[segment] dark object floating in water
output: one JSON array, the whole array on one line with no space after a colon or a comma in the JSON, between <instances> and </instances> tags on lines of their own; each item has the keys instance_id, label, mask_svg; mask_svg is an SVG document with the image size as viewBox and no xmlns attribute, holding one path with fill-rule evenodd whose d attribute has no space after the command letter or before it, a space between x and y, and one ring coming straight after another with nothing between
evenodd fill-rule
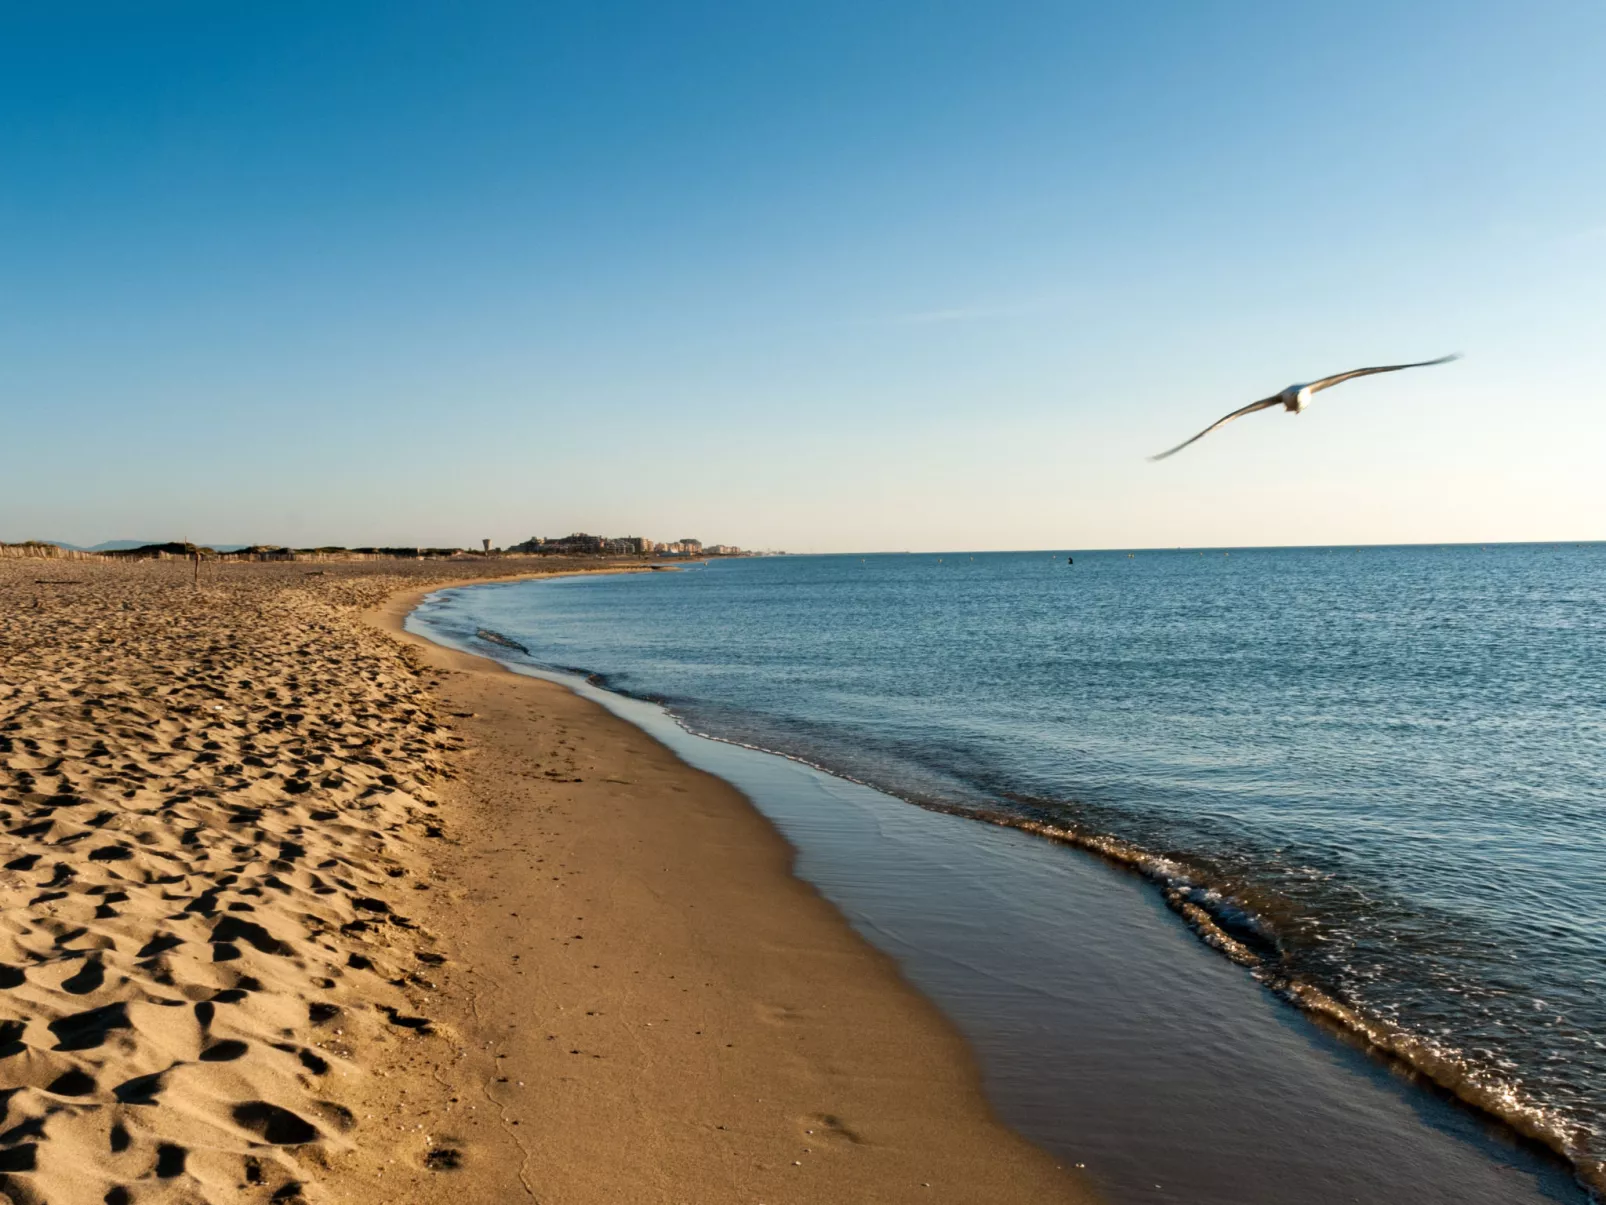
<instances>
[{"instance_id":1,"label":"dark object floating in water","mask_svg":"<svg viewBox=\"0 0 1606 1205\"><path fill-rule=\"evenodd\" d=\"M521 644L491 630L481 628L477 630L476 634L479 638L488 642L510 648L528 654L529 650Z\"/></svg>"}]
</instances>

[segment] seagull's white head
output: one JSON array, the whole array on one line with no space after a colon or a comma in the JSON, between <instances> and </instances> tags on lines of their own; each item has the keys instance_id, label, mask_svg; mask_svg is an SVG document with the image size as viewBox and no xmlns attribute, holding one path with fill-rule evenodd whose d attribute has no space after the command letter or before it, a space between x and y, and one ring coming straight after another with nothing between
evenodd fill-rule
<instances>
[{"instance_id":1,"label":"seagull's white head","mask_svg":"<svg viewBox=\"0 0 1606 1205\"><path fill-rule=\"evenodd\" d=\"M1311 398L1310 384L1295 384L1288 387L1279 394L1279 399L1288 412L1297 414L1301 412L1309 405Z\"/></svg>"}]
</instances>

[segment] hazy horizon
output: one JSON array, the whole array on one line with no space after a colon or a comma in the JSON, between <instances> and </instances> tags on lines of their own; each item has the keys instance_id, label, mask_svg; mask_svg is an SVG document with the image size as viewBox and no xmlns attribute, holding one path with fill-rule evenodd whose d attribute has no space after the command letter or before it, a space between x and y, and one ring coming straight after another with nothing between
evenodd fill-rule
<instances>
[{"instance_id":1,"label":"hazy horizon","mask_svg":"<svg viewBox=\"0 0 1606 1205\"><path fill-rule=\"evenodd\" d=\"M806 551L1572 542L1605 536L1606 159L1591 153L1606 112L1606 9L1579 1L1522 10L1490 3L1297 9L1265 3L1116 10L1089 4L818 4L796 12L612 2L566 11L494 0L458 9L411 2L228 9L188 0L132 8L107 2L0 14L0 226L8 287L0 301L0 395L10 456L0 484L0 541L50 537L88 546L123 532L228 533L243 543L449 546L596 529ZM1247 417L1159 465L1145 460L1242 404L1339 369L1459 353L1462 362L1353 382L1319 396L1307 414Z\"/></svg>"},{"instance_id":2,"label":"hazy horizon","mask_svg":"<svg viewBox=\"0 0 1606 1205\"><path fill-rule=\"evenodd\" d=\"M1279 544L1078 546L1064 545L1006 548L858 548L808 550L760 547L742 548L743 552L805 556L893 556L914 555L931 556L1170 552L1219 551L1292 551L1321 549L1457 548L1606 545L1606 539L1554 540L1474 541L1437 541L1390 543L1343 542L1327 544ZM114 546L132 548L169 543L191 543L199 547L225 551L254 546L241 541L143 540L115 539L87 546L56 540L42 541L89 552ZM416 548L456 548L471 552L480 550L477 542L426 544L412 540L392 544L376 545L337 542L315 545L289 545L261 542L256 546L304 549L331 548L359 549L369 547ZM493 550L501 551L506 547L493 543ZM704 543L729 543L713 539ZM614 535L624 533L592 533Z\"/></svg>"}]
</instances>

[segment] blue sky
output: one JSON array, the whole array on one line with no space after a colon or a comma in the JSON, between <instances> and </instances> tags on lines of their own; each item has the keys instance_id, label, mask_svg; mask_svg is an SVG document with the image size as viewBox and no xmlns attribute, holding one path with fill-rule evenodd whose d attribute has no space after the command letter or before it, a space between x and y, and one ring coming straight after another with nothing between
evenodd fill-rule
<instances>
[{"instance_id":1,"label":"blue sky","mask_svg":"<svg viewBox=\"0 0 1606 1205\"><path fill-rule=\"evenodd\" d=\"M0 5L0 539L148 537L303 543L497 543L580 528L810 550L1605 538L1606 324L1606 9L1599 4L895 3L734 4L206 3ZM1461 363L1343 386L1301 416L1261 415L1158 465L1144 459L1242 403L1336 369L1460 350Z\"/></svg>"}]
</instances>

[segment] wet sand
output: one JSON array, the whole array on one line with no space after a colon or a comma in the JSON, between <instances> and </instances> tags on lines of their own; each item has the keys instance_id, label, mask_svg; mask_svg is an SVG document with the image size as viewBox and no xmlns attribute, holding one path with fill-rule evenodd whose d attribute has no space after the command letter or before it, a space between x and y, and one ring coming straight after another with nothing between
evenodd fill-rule
<instances>
[{"instance_id":1,"label":"wet sand","mask_svg":"<svg viewBox=\"0 0 1606 1205\"><path fill-rule=\"evenodd\" d=\"M467 1080L486 1085L502 1129L478 1126L481 1171L514 1164L542 1201L752 1202L1087 1201L1077 1177L992 1119L971 1056L951 1026L812 889L791 874L793 851L738 792L721 780L691 768L639 729L555 684L512 674L498 664L410 637L425 663L442 671L433 690L456 715L468 748L453 799L468 830L446 854L441 875L469 923L457 925L442 985L453 1000L473 999L476 1016L456 1018L468 1039ZM394 633L416 598L394 598L378 620Z\"/></svg>"},{"instance_id":2,"label":"wet sand","mask_svg":"<svg viewBox=\"0 0 1606 1205\"><path fill-rule=\"evenodd\" d=\"M459 564L233 565L210 568L197 589L185 563L11 562L0 566L0 904L0 1191L15 1202L376 1201L1085 1201L1078 1178L990 1117L970 1054L952 1028L791 869L791 850L731 787L690 768L636 729L562 689L397 634L408 588L469 575Z\"/></svg>"}]
</instances>

